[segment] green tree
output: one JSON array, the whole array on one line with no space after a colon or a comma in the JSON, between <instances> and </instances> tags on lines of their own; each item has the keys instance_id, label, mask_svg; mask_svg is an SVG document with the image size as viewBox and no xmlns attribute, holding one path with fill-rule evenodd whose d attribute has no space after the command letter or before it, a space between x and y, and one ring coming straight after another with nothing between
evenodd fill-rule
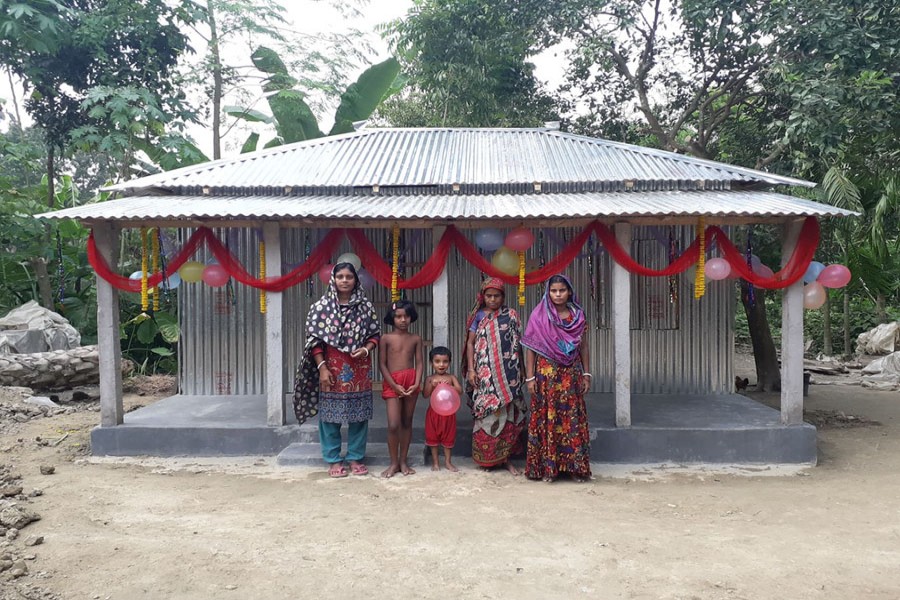
<instances>
[{"instance_id":1,"label":"green tree","mask_svg":"<svg viewBox=\"0 0 900 600\"><path fill-rule=\"evenodd\" d=\"M0 63L20 79L26 90L25 108L43 136L45 155L45 208L54 208L57 200L58 159L71 151L76 143L92 148L102 148L120 167L117 171L124 175L133 155L131 142L139 138L151 145L168 135L166 129L174 120L170 115L184 116L184 98L177 86L175 68L180 55L188 49L187 38L181 27L191 22L192 16L185 6L171 4L163 0L110 0L100 3L89 0L41 0L25 3L8 0L0 0ZM31 262L43 305L52 307L52 295L46 257L36 253ZM143 110L139 116L113 108L129 100L125 96L138 90L146 96L147 102L137 104ZM45 225L41 248L51 248L51 229ZM125 131L128 144L118 143ZM96 102L99 94L105 94L105 102Z\"/></svg>"},{"instance_id":2,"label":"green tree","mask_svg":"<svg viewBox=\"0 0 900 600\"><path fill-rule=\"evenodd\" d=\"M553 101L534 76L534 65L528 60L538 51L538 34L517 1L508 0L492 3L481 0L418 0L407 16L387 26L385 32L410 81L408 89L380 110L380 117L396 126L536 126L557 116Z\"/></svg>"},{"instance_id":3,"label":"green tree","mask_svg":"<svg viewBox=\"0 0 900 600\"><path fill-rule=\"evenodd\" d=\"M851 353L851 294L862 293L871 296L879 321L887 318L886 302L889 297L896 297L898 276L897 246L900 230L900 118L896 107L900 104L900 5L863 0L819 3L808 0L781 1L771 5L777 17L769 31L784 49L771 69L777 90L786 100L786 117L772 124L781 132L799 174L822 182L822 200L861 212L862 218L830 226L822 245L835 261L847 264L855 275L853 283L843 290L843 346L845 354ZM830 310L825 310L825 352L830 352Z\"/></svg>"}]
</instances>

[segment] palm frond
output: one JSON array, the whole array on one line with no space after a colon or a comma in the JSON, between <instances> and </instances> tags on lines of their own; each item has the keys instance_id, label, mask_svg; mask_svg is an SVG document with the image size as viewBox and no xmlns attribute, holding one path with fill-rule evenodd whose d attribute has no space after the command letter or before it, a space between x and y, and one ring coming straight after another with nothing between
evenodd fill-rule
<instances>
[{"instance_id":1,"label":"palm frond","mask_svg":"<svg viewBox=\"0 0 900 600\"><path fill-rule=\"evenodd\" d=\"M864 208L861 202L861 196L859 188L850 180L845 171L837 167L831 167L823 177L822 184L825 202L831 205L848 210L863 212Z\"/></svg>"}]
</instances>

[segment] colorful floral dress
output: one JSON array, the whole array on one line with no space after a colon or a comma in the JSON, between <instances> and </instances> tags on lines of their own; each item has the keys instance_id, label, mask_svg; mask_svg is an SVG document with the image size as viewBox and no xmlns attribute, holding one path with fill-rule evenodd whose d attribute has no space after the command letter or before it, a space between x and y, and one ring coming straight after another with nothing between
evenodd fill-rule
<instances>
[{"instance_id":1,"label":"colorful floral dress","mask_svg":"<svg viewBox=\"0 0 900 600\"><path fill-rule=\"evenodd\" d=\"M528 443L526 469L526 476L531 479L556 478L563 472L585 479L591 477L590 456L590 436L584 395L581 391L583 369L580 364L562 366L543 356L538 355L535 369L536 389L531 398L531 409L528 430Z\"/></svg>"},{"instance_id":2,"label":"colorful floral dress","mask_svg":"<svg viewBox=\"0 0 900 600\"><path fill-rule=\"evenodd\" d=\"M518 316L515 311L504 306L497 311L482 316L475 326L475 337L474 352L476 376L476 387L470 390L470 405L473 415L473 444L472 453L474 462L480 466L491 467L503 464L512 456L521 453L526 413L522 389L519 337L520 328Z\"/></svg>"}]
</instances>

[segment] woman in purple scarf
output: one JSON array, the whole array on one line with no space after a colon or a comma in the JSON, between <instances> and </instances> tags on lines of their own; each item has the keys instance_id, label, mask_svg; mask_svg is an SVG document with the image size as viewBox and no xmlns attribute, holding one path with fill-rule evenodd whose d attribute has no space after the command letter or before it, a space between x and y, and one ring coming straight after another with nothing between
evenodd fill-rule
<instances>
[{"instance_id":1,"label":"woman in purple scarf","mask_svg":"<svg viewBox=\"0 0 900 600\"><path fill-rule=\"evenodd\" d=\"M582 482L591 478L588 421L584 396L590 386L591 374L584 370L590 363L584 312L568 279L562 275L555 275L549 279L546 293L531 314L521 344L526 348L525 363L527 389L531 395L531 409L528 432L526 475L529 479L541 479L551 483L562 473L568 473L575 481Z\"/></svg>"}]
</instances>

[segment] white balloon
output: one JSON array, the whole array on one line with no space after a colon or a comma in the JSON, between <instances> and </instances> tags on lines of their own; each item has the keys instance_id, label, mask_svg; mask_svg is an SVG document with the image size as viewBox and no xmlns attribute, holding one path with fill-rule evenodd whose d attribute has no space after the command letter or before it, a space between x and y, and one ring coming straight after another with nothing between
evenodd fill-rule
<instances>
[{"instance_id":1,"label":"white balloon","mask_svg":"<svg viewBox=\"0 0 900 600\"><path fill-rule=\"evenodd\" d=\"M343 254L339 256L335 264L345 263L349 263L354 266L354 269L358 272L361 267L361 260L356 254L348 252Z\"/></svg>"}]
</instances>

